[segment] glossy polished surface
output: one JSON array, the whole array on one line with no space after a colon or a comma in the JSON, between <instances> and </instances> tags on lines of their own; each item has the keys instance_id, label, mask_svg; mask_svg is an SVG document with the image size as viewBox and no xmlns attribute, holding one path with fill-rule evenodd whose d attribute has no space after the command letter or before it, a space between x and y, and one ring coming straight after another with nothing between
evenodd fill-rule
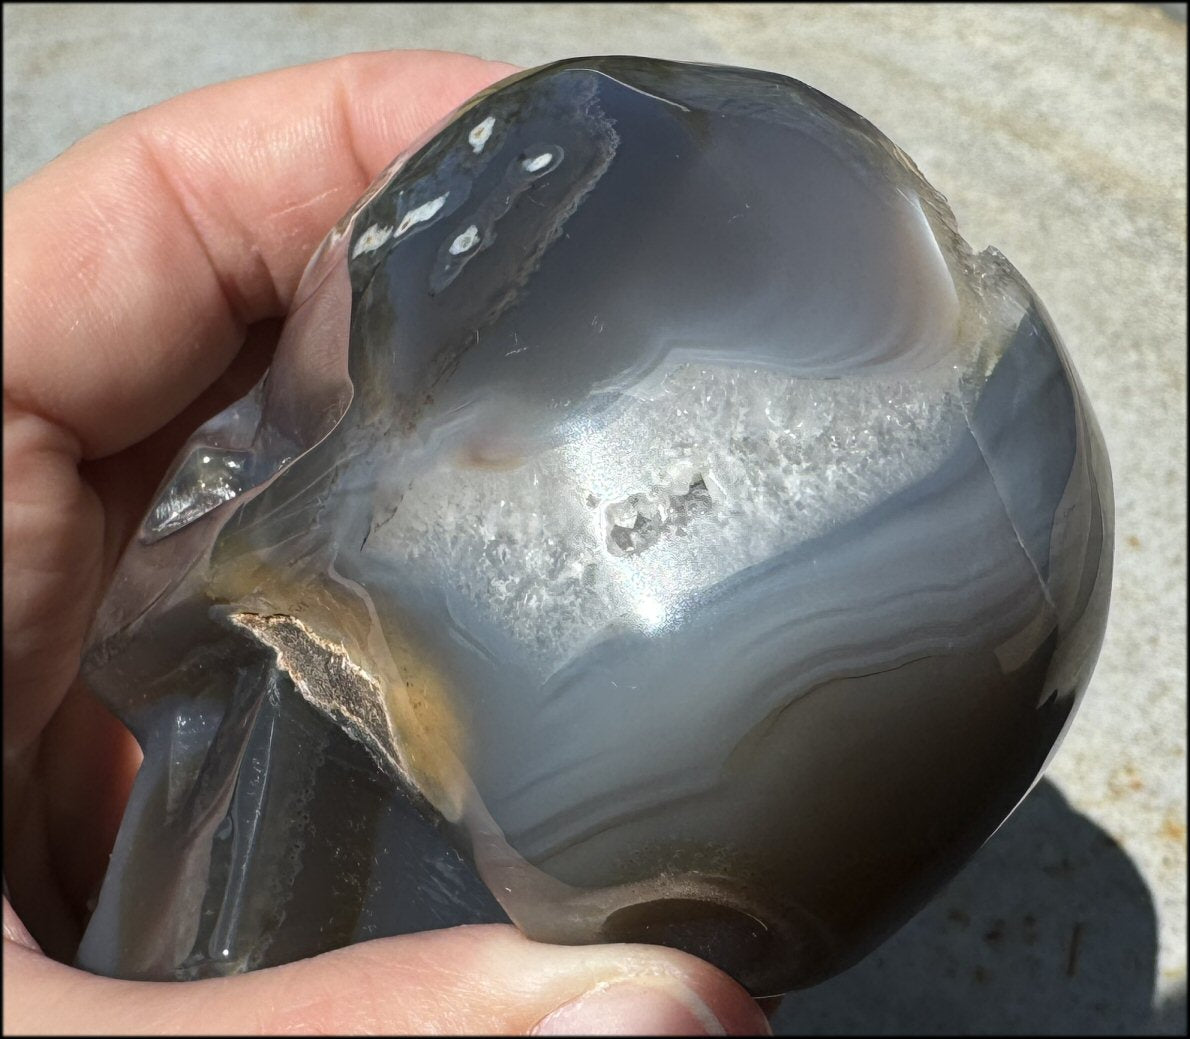
<instances>
[{"instance_id":1,"label":"glossy polished surface","mask_svg":"<svg viewBox=\"0 0 1190 1039\"><path fill-rule=\"evenodd\" d=\"M1089 677L1104 629L1111 572L1111 473L1093 416L1045 309L1003 256L966 248L942 199L893 145L856 114L798 82L766 73L627 58L570 60L519 76L482 95L384 175L312 259L270 373L249 397L195 433L122 562L91 643L88 678L141 739L147 756L79 962L121 977L194 977L260 967L372 936L507 916L542 941L661 941L711 958L759 995L811 984L850 965L916 911L1013 810L1045 766Z\"/></svg>"}]
</instances>

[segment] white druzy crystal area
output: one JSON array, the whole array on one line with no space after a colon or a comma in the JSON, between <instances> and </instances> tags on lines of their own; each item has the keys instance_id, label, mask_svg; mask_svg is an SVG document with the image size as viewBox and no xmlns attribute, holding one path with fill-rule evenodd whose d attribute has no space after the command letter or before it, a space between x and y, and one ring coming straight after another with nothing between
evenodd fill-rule
<instances>
[{"instance_id":1,"label":"white druzy crystal area","mask_svg":"<svg viewBox=\"0 0 1190 1039\"><path fill-rule=\"evenodd\" d=\"M938 364L909 378L806 379L771 370L682 363L651 379L652 387L621 396L613 414L575 420L565 443L496 469L470 464L468 451L442 457L413 479L391 518L376 526L367 547L420 582L450 588L468 607L534 654L546 676L610 627L631 626L654 632L676 619L688 598L801 542L815 538L920 480L943 460L965 428L958 364Z\"/></svg>"}]
</instances>

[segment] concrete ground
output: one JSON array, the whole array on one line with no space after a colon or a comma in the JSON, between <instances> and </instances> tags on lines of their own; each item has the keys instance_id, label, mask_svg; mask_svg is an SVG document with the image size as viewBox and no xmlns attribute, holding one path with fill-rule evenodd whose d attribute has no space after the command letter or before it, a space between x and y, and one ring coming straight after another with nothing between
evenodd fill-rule
<instances>
[{"instance_id":1,"label":"concrete ground","mask_svg":"<svg viewBox=\"0 0 1190 1039\"><path fill-rule=\"evenodd\" d=\"M529 65L576 54L629 53L753 66L802 78L865 115L902 146L949 199L972 246L997 245L1030 280L1061 330L1101 421L1115 473L1117 569L1107 639L1083 709L1041 785L960 876L906 928L853 970L813 990L787 998L776 1023L788 1033L1184 1034L1186 1025L1186 5L747 5L679 4L129 5L9 4L4 9L4 182L6 188L105 121L188 89L230 77L359 50L405 47L461 50Z\"/></svg>"}]
</instances>

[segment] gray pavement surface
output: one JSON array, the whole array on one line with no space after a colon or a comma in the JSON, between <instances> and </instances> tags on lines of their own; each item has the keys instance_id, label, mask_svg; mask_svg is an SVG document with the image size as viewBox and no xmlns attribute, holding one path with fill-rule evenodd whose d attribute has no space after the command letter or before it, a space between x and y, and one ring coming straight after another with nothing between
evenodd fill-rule
<instances>
[{"instance_id":1,"label":"gray pavement surface","mask_svg":"<svg viewBox=\"0 0 1190 1039\"><path fill-rule=\"evenodd\" d=\"M1021 5L418 4L134 5L11 4L4 8L4 183L6 188L106 121L188 89L223 79L354 51L407 47L461 50L529 65L576 54L629 53L752 66L792 75L825 91L866 116L904 148L950 201L972 246L997 245L1030 280L1061 330L1099 417L1113 462L1116 496L1116 576L1107 637L1085 704L1043 782L960 876L902 931L857 967L824 985L787 998L776 1020L780 1032L808 1034L1185 1034L1186 1024L1186 246L1187 46L1185 4Z\"/></svg>"}]
</instances>

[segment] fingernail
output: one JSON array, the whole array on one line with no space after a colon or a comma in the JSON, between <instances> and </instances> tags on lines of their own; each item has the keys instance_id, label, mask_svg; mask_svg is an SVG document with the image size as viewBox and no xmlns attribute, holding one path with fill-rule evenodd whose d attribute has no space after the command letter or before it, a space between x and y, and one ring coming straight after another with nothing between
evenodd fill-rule
<instances>
[{"instance_id":1,"label":"fingernail","mask_svg":"<svg viewBox=\"0 0 1190 1039\"><path fill-rule=\"evenodd\" d=\"M602 984L553 1011L536 1024L530 1035L709 1035L722 1036L729 1033L710 1007L694 992L672 979L624 981ZM757 1009L758 1027L765 1030L755 1034L769 1034L763 1014Z\"/></svg>"}]
</instances>

